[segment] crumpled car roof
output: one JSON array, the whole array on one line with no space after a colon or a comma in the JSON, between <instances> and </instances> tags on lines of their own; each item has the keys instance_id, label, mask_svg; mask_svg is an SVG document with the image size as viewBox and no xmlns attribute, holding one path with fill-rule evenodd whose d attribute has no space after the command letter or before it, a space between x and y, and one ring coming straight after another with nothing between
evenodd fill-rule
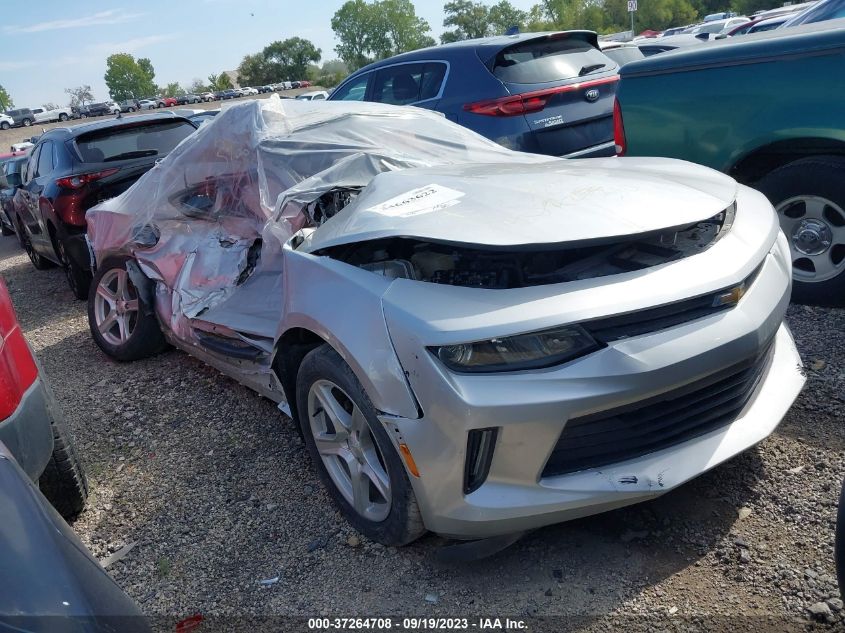
<instances>
[{"instance_id":1,"label":"crumpled car roof","mask_svg":"<svg viewBox=\"0 0 845 633\"><path fill-rule=\"evenodd\" d=\"M227 107L213 120L206 123L124 193L89 210L89 239L96 253L124 250L140 227L166 220L191 221L192 216L202 220L236 216L251 222L258 233L268 220L274 220L277 236L291 235L304 226L303 207L335 187L364 187L379 173L416 167L473 163L539 163L550 158L515 152L447 121L442 115L424 109L357 102L313 102L281 99L275 94L268 99L249 101ZM214 178L228 181L236 201L217 190L215 204L199 213L187 208L177 195ZM96 220L105 213L123 217L104 222Z\"/></svg>"}]
</instances>

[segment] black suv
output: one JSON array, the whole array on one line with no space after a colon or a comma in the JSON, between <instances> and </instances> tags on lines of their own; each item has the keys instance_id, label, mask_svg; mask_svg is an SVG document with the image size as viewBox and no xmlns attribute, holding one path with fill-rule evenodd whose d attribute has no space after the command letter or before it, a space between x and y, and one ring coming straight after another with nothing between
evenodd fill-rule
<instances>
[{"instance_id":1,"label":"black suv","mask_svg":"<svg viewBox=\"0 0 845 633\"><path fill-rule=\"evenodd\" d=\"M21 108L6 111L6 115L12 118L14 122L14 127L30 127L35 121L35 114L28 108Z\"/></svg>"},{"instance_id":2,"label":"black suv","mask_svg":"<svg viewBox=\"0 0 845 633\"><path fill-rule=\"evenodd\" d=\"M80 109L80 114L83 118L87 117L104 116L102 115L114 114L121 108L112 101L107 101L103 102L92 103Z\"/></svg>"},{"instance_id":3,"label":"black suv","mask_svg":"<svg viewBox=\"0 0 845 633\"><path fill-rule=\"evenodd\" d=\"M22 174L22 185L15 195L12 221L19 239L36 269L43 269L57 264L63 267L72 290L77 298L86 299L91 277L89 253L85 239L87 210L100 202L121 194L197 128L188 119L168 113L161 113L87 123L68 128L55 128L43 134L32 151Z\"/></svg>"}]
</instances>

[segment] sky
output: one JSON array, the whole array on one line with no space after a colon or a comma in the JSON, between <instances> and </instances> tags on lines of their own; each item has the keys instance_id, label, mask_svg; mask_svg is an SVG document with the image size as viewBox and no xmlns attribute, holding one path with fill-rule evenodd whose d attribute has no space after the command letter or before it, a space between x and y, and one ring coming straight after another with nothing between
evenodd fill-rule
<instances>
[{"instance_id":1,"label":"sky","mask_svg":"<svg viewBox=\"0 0 845 633\"><path fill-rule=\"evenodd\" d=\"M336 43L330 24L332 16L345 0L150 0L125 2L110 0L80 0L73 2L50 0L3 0L4 16L0 31L0 84L7 90L18 107L36 107L48 102L67 105L69 98L63 89L90 84L96 101L109 98L104 79L106 58L113 53L121 52L151 59L159 86L176 81L186 86L195 78L205 79L209 74L237 68L244 55L258 52L271 42L297 36L311 40L322 52L323 61L337 57L334 51ZM443 30L443 0L415 0L417 14L427 20L436 39ZM512 0L512 4L525 11L538 0Z\"/></svg>"}]
</instances>

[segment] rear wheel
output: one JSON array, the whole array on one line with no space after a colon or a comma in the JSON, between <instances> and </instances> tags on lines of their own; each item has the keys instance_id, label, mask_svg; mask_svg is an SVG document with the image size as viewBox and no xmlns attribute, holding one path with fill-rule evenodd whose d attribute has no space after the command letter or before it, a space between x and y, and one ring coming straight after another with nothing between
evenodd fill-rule
<instances>
[{"instance_id":1,"label":"rear wheel","mask_svg":"<svg viewBox=\"0 0 845 633\"><path fill-rule=\"evenodd\" d=\"M321 479L333 500L352 526L372 540L391 546L405 545L420 537L425 531L417 501L404 467L368 396L350 368L330 346L324 345L305 355L298 373L296 394L299 422L307 447Z\"/></svg>"},{"instance_id":2,"label":"rear wheel","mask_svg":"<svg viewBox=\"0 0 845 633\"><path fill-rule=\"evenodd\" d=\"M149 312L142 303L137 290L132 282L126 269L127 257L107 258L95 275L91 284L88 297L88 317L90 330L97 345L108 355L120 361L130 361L149 357L165 349L167 344L154 313Z\"/></svg>"},{"instance_id":3,"label":"rear wheel","mask_svg":"<svg viewBox=\"0 0 845 633\"><path fill-rule=\"evenodd\" d=\"M73 258L69 256L63 239L57 236L54 239L57 254L61 262L69 285L74 295L78 299L83 300L87 298L91 281L91 276L90 272L82 268Z\"/></svg>"},{"instance_id":4,"label":"rear wheel","mask_svg":"<svg viewBox=\"0 0 845 633\"><path fill-rule=\"evenodd\" d=\"M833 156L823 156L797 160L769 173L758 182L756 187L767 196L777 211L782 229L789 241L793 268L793 300L800 303L831 306L845 305L845 159Z\"/></svg>"},{"instance_id":5,"label":"rear wheel","mask_svg":"<svg viewBox=\"0 0 845 633\"><path fill-rule=\"evenodd\" d=\"M64 113L60 113L59 116L59 121L62 122L67 121L69 117L68 116L68 115Z\"/></svg>"},{"instance_id":6,"label":"rear wheel","mask_svg":"<svg viewBox=\"0 0 845 633\"><path fill-rule=\"evenodd\" d=\"M4 122L0 122L0 130L7 130L10 128L10 124L6 121L2 121Z\"/></svg>"},{"instance_id":7,"label":"rear wheel","mask_svg":"<svg viewBox=\"0 0 845 633\"><path fill-rule=\"evenodd\" d=\"M20 244L27 254L35 269L39 270L43 270L54 267L53 263L38 253L34 248L31 242L30 236L22 221L18 216L17 223L17 233Z\"/></svg>"},{"instance_id":8,"label":"rear wheel","mask_svg":"<svg viewBox=\"0 0 845 633\"><path fill-rule=\"evenodd\" d=\"M22 124L24 127L28 127L32 125L32 120L28 118L26 118L22 120Z\"/></svg>"},{"instance_id":9,"label":"rear wheel","mask_svg":"<svg viewBox=\"0 0 845 633\"><path fill-rule=\"evenodd\" d=\"M135 108L133 107L129 107L127 111L131 113L135 111Z\"/></svg>"},{"instance_id":10,"label":"rear wheel","mask_svg":"<svg viewBox=\"0 0 845 633\"><path fill-rule=\"evenodd\" d=\"M88 482L72 442L64 420L53 420L51 424L54 440L54 449L48 464L39 479L39 487L44 495L58 512L66 519L72 519L81 512L84 507L88 494Z\"/></svg>"}]
</instances>

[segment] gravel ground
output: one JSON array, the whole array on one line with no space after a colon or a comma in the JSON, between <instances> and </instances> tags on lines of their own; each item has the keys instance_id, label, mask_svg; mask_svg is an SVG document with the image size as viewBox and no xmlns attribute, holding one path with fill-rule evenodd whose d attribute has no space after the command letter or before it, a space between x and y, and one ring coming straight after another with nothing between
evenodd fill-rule
<instances>
[{"instance_id":1,"label":"gravel ground","mask_svg":"<svg viewBox=\"0 0 845 633\"><path fill-rule=\"evenodd\" d=\"M44 131L58 127L65 127L88 122L104 120L112 117L104 116L69 121L62 123L57 122L36 124L28 128L22 127L0 130L0 153L8 152L12 144L24 141L35 135L39 135ZM182 109L218 109L222 106L250 99L266 99L273 93L247 97L243 97L233 100L217 101L145 111L141 113L126 113L122 116L128 117L157 112L170 111ZM319 86L289 90L278 93L280 97L294 97L299 94L316 90L324 90Z\"/></svg>"},{"instance_id":2,"label":"gravel ground","mask_svg":"<svg viewBox=\"0 0 845 633\"><path fill-rule=\"evenodd\" d=\"M145 361L122 365L106 359L90 339L83 302L74 301L59 270L35 271L10 237L0 241L0 272L6 280L27 338L39 355L67 417L91 481L92 498L74 527L99 560L133 543L127 556L109 567L109 572L148 614L181 618L199 613L208 619L198 631L213 629L214 616L496 616L522 619L527 630L832 630L845 628L832 559L834 521L838 491L845 469L845 431L843 425L845 311L791 306L788 319L808 368L808 384L776 434L756 448L656 501L536 531L492 559L456 566L436 563L432 555L443 542L433 535L403 549L385 548L357 536L334 509L313 475L307 454L292 426L270 403L181 352L171 351ZM292 620L277 620L275 630L294 630ZM223 630L235 630L234 621L222 619Z\"/></svg>"}]
</instances>

